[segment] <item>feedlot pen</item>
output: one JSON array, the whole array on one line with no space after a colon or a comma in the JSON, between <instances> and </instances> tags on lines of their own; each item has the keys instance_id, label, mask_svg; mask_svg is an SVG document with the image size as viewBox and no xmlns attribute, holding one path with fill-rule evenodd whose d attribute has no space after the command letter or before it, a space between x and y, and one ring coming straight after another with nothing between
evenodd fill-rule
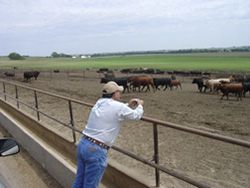
<instances>
[{"instance_id":1,"label":"feedlot pen","mask_svg":"<svg viewBox=\"0 0 250 188\"><path fill-rule=\"evenodd\" d=\"M71 139L75 141L79 139L83 126L77 124L82 124L82 120L78 120L76 117L77 112L86 105L88 109L82 111L86 113L85 118L87 118L90 108L94 103L84 102L50 92L47 90L33 89L37 86L29 87L30 83L24 83L21 78L15 78L19 83L15 83L2 80L2 98L6 101L11 103L21 110L29 111L38 121L46 121L51 125L58 124L55 131L59 133L70 135ZM148 134L143 136L148 137L152 143L147 147L153 150L140 151L138 154L126 150L130 150L130 148L121 149L123 145L118 143L119 147L114 146L113 149L122 153L121 156L127 155L148 165L156 169L154 170L146 170L153 175L155 173L155 178L156 186L162 185L166 185L166 181L163 181L161 177L165 175L159 172L164 172L197 187L219 187L228 187L227 183L216 182L211 184L206 174L194 174L198 172L188 173L183 170L179 173L177 168L173 171L174 167L178 167L173 165L176 161L168 161L169 165L160 165L163 163L161 155L161 147L164 142L162 135L162 129L167 129L169 128L190 133L197 135L198 140L202 139L200 136L208 138L206 142L210 144L219 145L221 144L210 139L220 140L224 142L227 142L244 147L241 149L236 149L237 152L242 152L249 153L250 144L248 141L244 141L240 139L235 139L228 136L223 136L206 131L192 128L149 117L145 116L144 115L139 126L143 125L148 130L152 129ZM239 187L249 186L249 175L243 174L240 175L242 183ZM97 84L102 74L91 74L87 77L88 71L83 78L87 80L92 79L98 79ZM38 79L53 80L57 75L50 77L44 76L43 71ZM45 103L49 103L49 107L51 111L46 110L45 105L40 97L45 97L47 100ZM149 160L148 158L141 157L142 152L148 156L148 153L153 153L153 158ZM219 152L210 147L206 155L210 155L217 152ZM199 152L199 150L205 149L203 145L198 144L199 148L191 152ZM210 166L215 165L209 172L214 174L213 169L216 169L217 164L212 164L210 160ZM184 183L176 184L173 181L172 185L181 185L181 187L188 187L188 185ZM58 108L62 109L67 115L58 114ZM180 136L189 137L189 134L181 133ZM180 78L183 82L187 82L184 78ZM171 154L171 146L167 151ZM36 82L35 80L31 80L32 84ZM72 79L72 73L70 73L70 79ZM201 164L200 168L205 168ZM160 77L165 75L156 75ZM62 89L58 89L58 91L62 91ZM52 120L44 120L48 118ZM51 101L48 100L51 96ZM94 99L89 100L94 102ZM68 130L66 132L64 127ZM78 78L80 76L74 76ZM205 167L209 169L211 167ZM169 177L163 179L169 179ZM198 183L200 182L206 182L204 183Z\"/></svg>"}]
</instances>

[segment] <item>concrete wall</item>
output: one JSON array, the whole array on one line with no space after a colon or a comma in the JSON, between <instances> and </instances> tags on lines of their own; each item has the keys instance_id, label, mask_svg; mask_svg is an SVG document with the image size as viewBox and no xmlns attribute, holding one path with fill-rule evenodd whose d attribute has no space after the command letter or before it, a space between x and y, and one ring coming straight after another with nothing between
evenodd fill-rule
<instances>
[{"instance_id":1,"label":"concrete wall","mask_svg":"<svg viewBox=\"0 0 250 188\"><path fill-rule=\"evenodd\" d=\"M76 144L65 139L55 133L44 126L39 122L30 117L26 114L6 103L0 99L0 122L8 131L12 135L16 138L19 142L30 154L41 165L64 187L67 188L71 187L74 181L75 176L76 172L76 166L77 162L76 151L77 144ZM104 178L114 184L118 187L123 188L129 188L136 187L134 188L154 187L154 182L153 181L143 177L141 174L136 173L132 170L125 167L115 162L116 161L109 160L109 163L104 175Z\"/></svg>"},{"instance_id":2,"label":"concrete wall","mask_svg":"<svg viewBox=\"0 0 250 188\"><path fill-rule=\"evenodd\" d=\"M74 164L69 162L62 156L58 155L57 150L54 150L54 147L49 147L48 144L50 141L47 143L44 142L38 134L35 134L34 130L39 130L38 125L35 121L30 118L26 117L23 113L14 112L11 116L10 113L13 109L1 101L0 102L1 106L0 117L0 122L8 131L13 137L15 137L25 150L27 150L33 158L51 174L63 187L68 188L72 186L72 182L74 181L76 169ZM45 129L45 130L41 131L41 135L48 133L46 137L53 137L49 131ZM27 126L32 126L33 128L31 130L27 129ZM56 134L53 140L57 140L58 143L57 136ZM75 157L73 154L73 161ZM74 149L72 147L72 152Z\"/></svg>"}]
</instances>

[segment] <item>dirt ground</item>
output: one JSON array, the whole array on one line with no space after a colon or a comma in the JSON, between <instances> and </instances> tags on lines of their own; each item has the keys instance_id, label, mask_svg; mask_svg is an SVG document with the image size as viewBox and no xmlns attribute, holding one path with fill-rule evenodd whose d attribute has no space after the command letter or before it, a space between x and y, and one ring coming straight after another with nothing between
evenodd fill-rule
<instances>
[{"instance_id":1,"label":"dirt ground","mask_svg":"<svg viewBox=\"0 0 250 188\"><path fill-rule=\"evenodd\" d=\"M127 102L132 98L139 98L144 100L144 116L161 120L205 131L248 141L250 142L250 125L249 123L250 99L249 95L241 101L237 101L236 97L232 95L229 96L229 101L225 99L221 100L221 93L200 93L196 85L192 84L193 77L188 77L176 76L182 83L182 89L166 90L143 92L133 91L121 94L121 102ZM212 187L229 188L243 188L250 187L250 149L179 131L158 126L159 138L160 165L184 175L190 178ZM10 81L27 86L47 91L93 104L101 95L101 90L104 84L100 84L100 78L104 76L93 71L83 71L85 72L69 73L64 72L56 73L41 73L37 80L33 80L29 82L24 82L22 77L8 78ZM152 124L144 121L124 121L115 145L135 154L147 159L151 159L154 153L153 142L153 128ZM63 121L69 121L68 108L68 103L42 94L38 94L39 108L54 116L59 118ZM116 151L111 149L109 152L109 160L114 160L142 174L146 177L154 181L154 169L121 154ZM82 130L86 124L91 108L73 105L74 121L76 127ZM161 186L172 188L188 188L193 186L164 173L161 173ZM57 125L43 116L40 120L52 125L53 129L66 137L70 138L72 133ZM34 93L21 90L19 96L20 99L26 100L34 105ZM115 72L115 77L130 76L132 75L122 74ZM170 77L170 75L152 75L155 77ZM14 90L7 86L6 90ZM25 106L20 108L26 110ZM76 137L79 139L80 135Z\"/></svg>"}]
</instances>

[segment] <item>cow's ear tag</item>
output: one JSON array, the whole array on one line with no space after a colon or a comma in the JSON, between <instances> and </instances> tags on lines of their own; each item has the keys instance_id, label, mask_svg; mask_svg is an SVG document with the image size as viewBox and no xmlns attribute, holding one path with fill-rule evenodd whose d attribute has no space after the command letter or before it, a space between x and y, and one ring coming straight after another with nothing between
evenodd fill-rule
<instances>
[{"instance_id":1,"label":"cow's ear tag","mask_svg":"<svg viewBox=\"0 0 250 188\"><path fill-rule=\"evenodd\" d=\"M88 149L93 152L96 150L93 148Z\"/></svg>"}]
</instances>

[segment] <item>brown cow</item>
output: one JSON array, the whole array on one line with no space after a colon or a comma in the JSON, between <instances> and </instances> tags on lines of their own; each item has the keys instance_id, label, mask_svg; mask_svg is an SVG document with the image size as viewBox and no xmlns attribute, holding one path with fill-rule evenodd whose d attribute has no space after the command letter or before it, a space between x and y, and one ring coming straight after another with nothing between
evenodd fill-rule
<instances>
[{"instance_id":1,"label":"brown cow","mask_svg":"<svg viewBox=\"0 0 250 188\"><path fill-rule=\"evenodd\" d=\"M180 80L171 80L171 91L174 85L175 86L177 90L178 86L182 89L181 83Z\"/></svg>"},{"instance_id":2,"label":"brown cow","mask_svg":"<svg viewBox=\"0 0 250 188\"><path fill-rule=\"evenodd\" d=\"M153 89L155 93L154 81L153 83L153 77L135 76L137 77L130 77L129 80L130 78L131 86L132 84L134 88L138 87L139 89L139 93L140 91L140 86L143 86L143 89L146 85L147 87L147 88L145 92L148 92L146 91L150 90L150 86L149 88L150 84Z\"/></svg>"},{"instance_id":3,"label":"brown cow","mask_svg":"<svg viewBox=\"0 0 250 188\"><path fill-rule=\"evenodd\" d=\"M222 100L225 95L227 96L227 101L228 99L228 94L231 93L236 93L237 96L238 94L237 100L239 100L239 97L242 101L242 97L243 87L242 83L238 83L234 84L233 83L231 84L220 84L217 86L217 90L221 90L223 94L221 98Z\"/></svg>"}]
</instances>

